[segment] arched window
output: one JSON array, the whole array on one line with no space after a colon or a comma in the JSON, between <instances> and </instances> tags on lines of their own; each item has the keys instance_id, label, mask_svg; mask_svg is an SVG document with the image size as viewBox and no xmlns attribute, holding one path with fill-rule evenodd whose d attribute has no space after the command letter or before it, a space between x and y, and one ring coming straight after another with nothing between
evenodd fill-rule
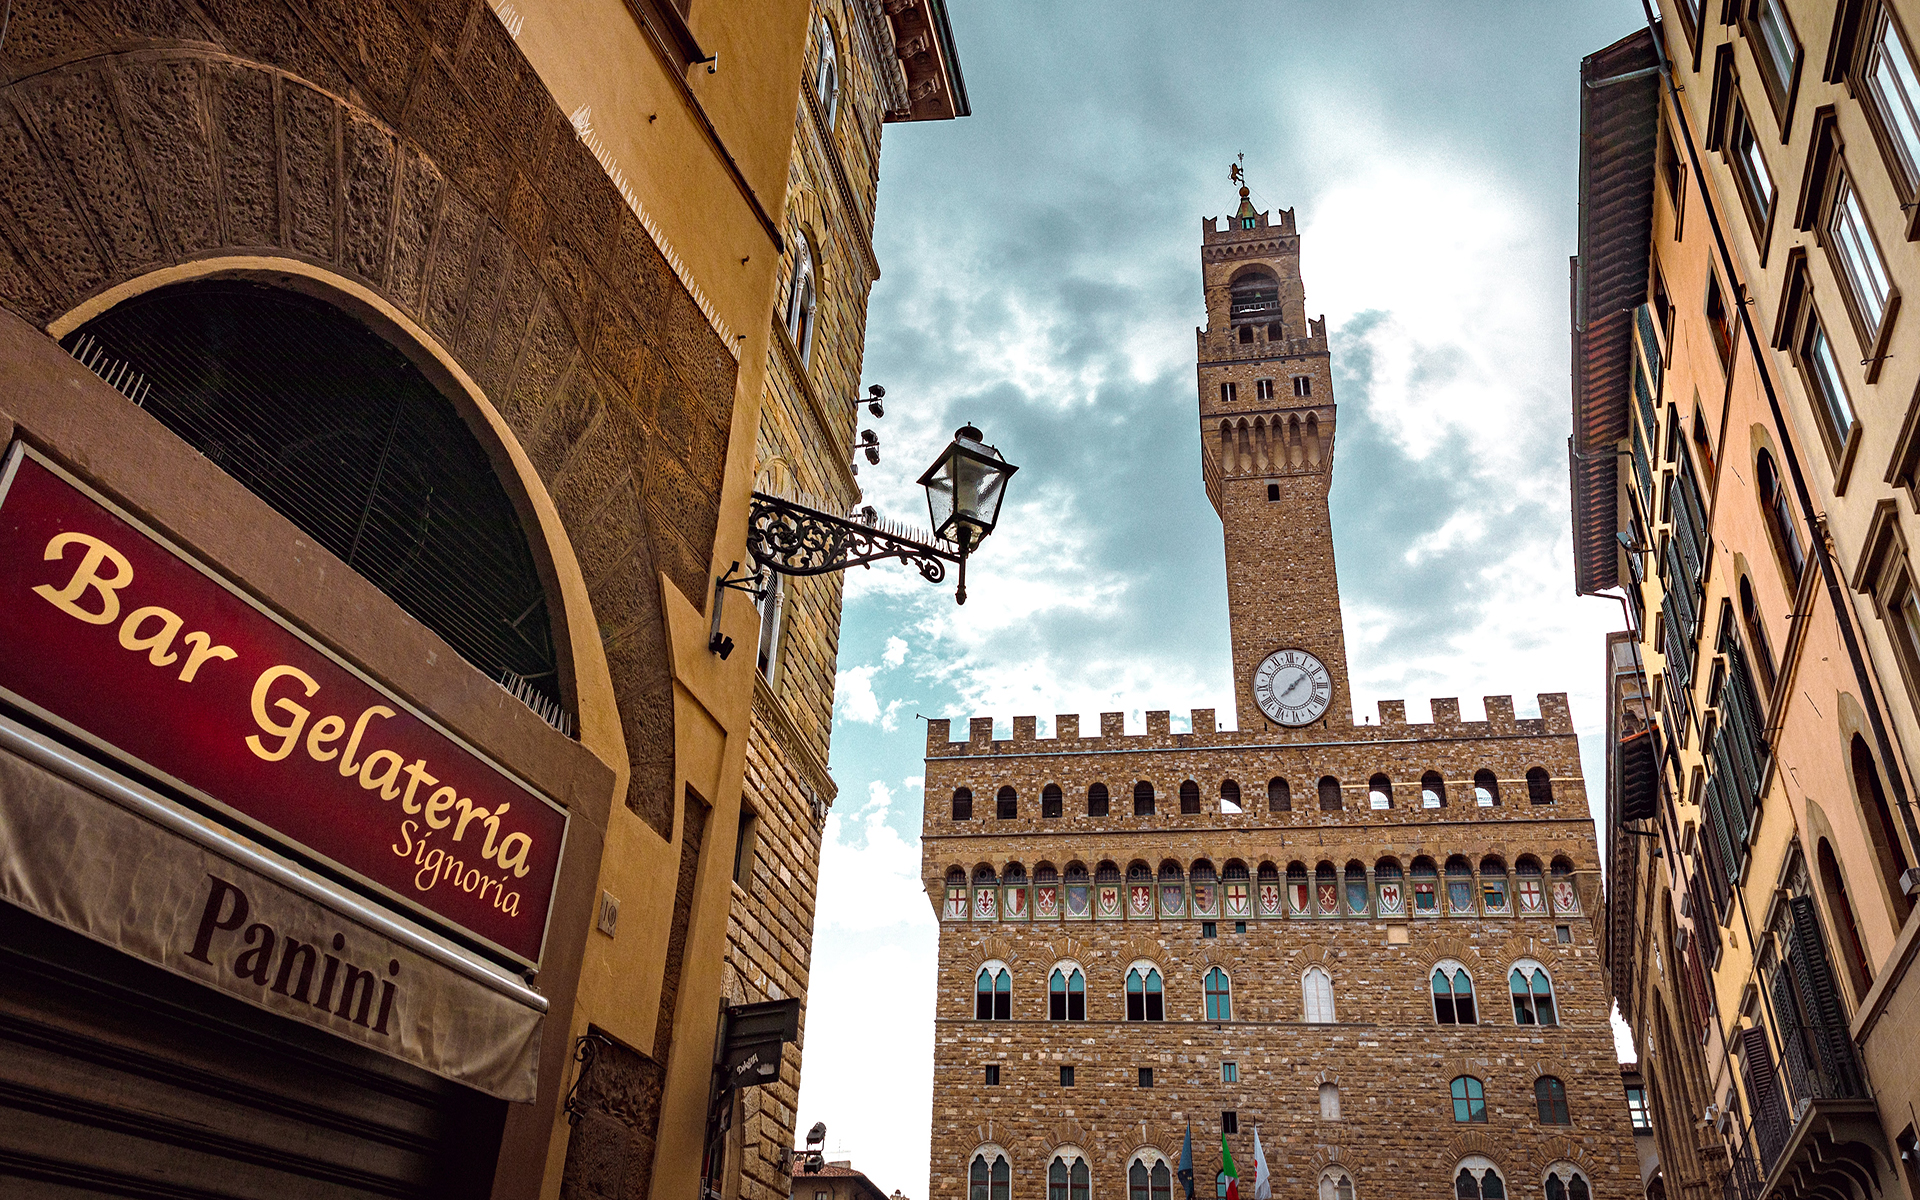
<instances>
[{"instance_id":1,"label":"arched window","mask_svg":"<svg viewBox=\"0 0 1920 1200\"><path fill-rule=\"evenodd\" d=\"M1471 978L1464 966L1455 960L1444 960L1435 966L1430 978L1433 995L1435 1019L1440 1024L1477 1024L1477 1014Z\"/></svg>"},{"instance_id":2,"label":"arched window","mask_svg":"<svg viewBox=\"0 0 1920 1200\"><path fill-rule=\"evenodd\" d=\"M1789 584L1790 592L1797 583L1806 558L1793 518L1789 500L1777 472L1771 452L1763 448L1758 453L1756 464L1757 497L1779 565Z\"/></svg>"},{"instance_id":3,"label":"arched window","mask_svg":"<svg viewBox=\"0 0 1920 1200\"><path fill-rule=\"evenodd\" d=\"M1446 806L1445 781L1438 772L1429 771L1422 775L1421 786L1421 808L1426 809L1438 809Z\"/></svg>"},{"instance_id":4,"label":"arched window","mask_svg":"<svg viewBox=\"0 0 1920 1200\"><path fill-rule=\"evenodd\" d=\"M1227 973L1217 966L1208 970L1204 977L1206 1019L1210 1021L1228 1021L1232 1020L1230 982Z\"/></svg>"},{"instance_id":5,"label":"arched window","mask_svg":"<svg viewBox=\"0 0 1920 1200\"><path fill-rule=\"evenodd\" d=\"M1482 1081L1473 1076L1463 1075L1454 1078L1451 1082L1454 1121L1461 1123L1486 1123L1487 1115Z\"/></svg>"},{"instance_id":6,"label":"arched window","mask_svg":"<svg viewBox=\"0 0 1920 1200\"><path fill-rule=\"evenodd\" d=\"M1063 805L1063 794L1061 788L1056 784L1049 783L1043 788L1042 799L1042 818L1057 818L1062 815Z\"/></svg>"},{"instance_id":7,"label":"arched window","mask_svg":"<svg viewBox=\"0 0 1920 1200\"><path fill-rule=\"evenodd\" d=\"M1296 861L1289 864L1286 871L1286 886L1288 910L1294 916L1310 916L1313 886L1311 877L1303 863Z\"/></svg>"},{"instance_id":8,"label":"arched window","mask_svg":"<svg viewBox=\"0 0 1920 1200\"><path fill-rule=\"evenodd\" d=\"M1546 913L1546 900L1541 881L1542 872L1538 860L1531 855L1522 855L1515 863L1517 906L1521 915L1540 915Z\"/></svg>"},{"instance_id":9,"label":"arched window","mask_svg":"<svg viewBox=\"0 0 1920 1200\"><path fill-rule=\"evenodd\" d=\"M1128 1168L1129 1190L1129 1200L1171 1200L1173 1188L1173 1176L1165 1157L1149 1152L1142 1152L1134 1157Z\"/></svg>"},{"instance_id":10,"label":"arched window","mask_svg":"<svg viewBox=\"0 0 1920 1200\"><path fill-rule=\"evenodd\" d=\"M964 920L968 917L970 909L967 874L963 868L954 865L948 872L946 878L946 906L944 914L945 918L951 920Z\"/></svg>"},{"instance_id":11,"label":"arched window","mask_svg":"<svg viewBox=\"0 0 1920 1200\"><path fill-rule=\"evenodd\" d=\"M1472 915L1475 911L1472 893L1472 866L1462 855L1452 855L1447 861L1445 870L1447 889L1448 912L1453 915Z\"/></svg>"},{"instance_id":12,"label":"arched window","mask_svg":"<svg viewBox=\"0 0 1920 1200\"><path fill-rule=\"evenodd\" d=\"M794 243L795 264L787 298L786 328L803 364L808 363L813 339L817 294L813 253L804 233L796 232Z\"/></svg>"},{"instance_id":13,"label":"arched window","mask_svg":"<svg viewBox=\"0 0 1920 1200\"><path fill-rule=\"evenodd\" d=\"M1857 733L1851 737L1851 761L1855 792L1865 818L1865 824L1880 872L1882 884L1890 895L1897 922L1903 923L1912 906L1912 899L1902 890L1901 877L1911 865L1888 805L1875 759L1865 740Z\"/></svg>"},{"instance_id":14,"label":"arched window","mask_svg":"<svg viewBox=\"0 0 1920 1200\"><path fill-rule=\"evenodd\" d=\"M1227 779L1220 784L1220 796L1221 812L1229 814L1236 814L1243 811L1241 800L1241 790L1239 785L1235 780Z\"/></svg>"},{"instance_id":15,"label":"arched window","mask_svg":"<svg viewBox=\"0 0 1920 1200\"><path fill-rule=\"evenodd\" d=\"M1437 891L1438 875L1436 865L1430 857L1420 855L1413 860L1410 870L1411 885L1414 902L1414 914L1435 915L1438 911L1438 895Z\"/></svg>"},{"instance_id":16,"label":"arched window","mask_svg":"<svg viewBox=\"0 0 1920 1200\"><path fill-rule=\"evenodd\" d=\"M1483 768L1476 772L1474 777L1475 803L1477 807L1491 807L1500 805L1498 779L1491 770Z\"/></svg>"},{"instance_id":17,"label":"arched window","mask_svg":"<svg viewBox=\"0 0 1920 1200\"><path fill-rule=\"evenodd\" d=\"M820 46L815 82L815 97L826 126L831 130L835 121L840 90L840 83L836 40L828 23L823 18L818 25L818 38Z\"/></svg>"},{"instance_id":18,"label":"arched window","mask_svg":"<svg viewBox=\"0 0 1920 1200\"><path fill-rule=\"evenodd\" d=\"M1545 967L1531 960L1520 960L1512 969L1509 976L1510 990L1516 1024L1550 1026L1558 1024L1551 980Z\"/></svg>"},{"instance_id":19,"label":"arched window","mask_svg":"<svg viewBox=\"0 0 1920 1200\"><path fill-rule=\"evenodd\" d=\"M952 820L957 821L963 821L972 819L972 794L969 788L962 787L955 789L952 799Z\"/></svg>"},{"instance_id":20,"label":"arched window","mask_svg":"<svg viewBox=\"0 0 1920 1200\"><path fill-rule=\"evenodd\" d=\"M1536 805L1549 805L1555 802L1549 773L1543 768L1535 766L1527 771L1526 778L1530 803Z\"/></svg>"},{"instance_id":21,"label":"arched window","mask_svg":"<svg viewBox=\"0 0 1920 1200\"><path fill-rule=\"evenodd\" d=\"M1062 963L1054 968L1049 978L1049 1019L1055 1021L1084 1021L1086 1017L1085 994L1085 978L1080 966L1072 963Z\"/></svg>"},{"instance_id":22,"label":"arched window","mask_svg":"<svg viewBox=\"0 0 1920 1200\"><path fill-rule=\"evenodd\" d=\"M1553 1075L1543 1075L1536 1079L1534 1088L1539 1123L1553 1125L1567 1125L1571 1123L1565 1086L1562 1080Z\"/></svg>"},{"instance_id":23,"label":"arched window","mask_svg":"<svg viewBox=\"0 0 1920 1200\"><path fill-rule=\"evenodd\" d=\"M1266 334L1268 341L1280 341L1285 340L1285 333L1283 324L1279 322L1272 322L1267 325Z\"/></svg>"},{"instance_id":24,"label":"arched window","mask_svg":"<svg viewBox=\"0 0 1920 1200\"><path fill-rule=\"evenodd\" d=\"M1142 962L1131 967L1126 978L1127 1021L1164 1021L1164 995L1161 975L1157 967Z\"/></svg>"},{"instance_id":25,"label":"arched window","mask_svg":"<svg viewBox=\"0 0 1920 1200\"><path fill-rule=\"evenodd\" d=\"M1375 882L1379 915L1392 916L1404 915L1406 911L1406 899L1401 866L1397 858L1387 857L1379 860L1375 866Z\"/></svg>"},{"instance_id":26,"label":"arched window","mask_svg":"<svg viewBox=\"0 0 1920 1200\"><path fill-rule=\"evenodd\" d=\"M1392 808L1393 789L1390 778L1384 774L1376 773L1369 779L1369 807L1374 810L1383 810Z\"/></svg>"},{"instance_id":27,"label":"arched window","mask_svg":"<svg viewBox=\"0 0 1920 1200\"><path fill-rule=\"evenodd\" d=\"M1118 866L1110 860L1103 860L1095 869L1094 892L1096 915L1103 919L1117 919L1124 916L1123 888L1123 876Z\"/></svg>"},{"instance_id":28,"label":"arched window","mask_svg":"<svg viewBox=\"0 0 1920 1200\"><path fill-rule=\"evenodd\" d=\"M1270 918L1280 917L1285 909L1279 867L1270 861L1263 861L1257 869L1256 892L1259 916Z\"/></svg>"},{"instance_id":29,"label":"arched window","mask_svg":"<svg viewBox=\"0 0 1920 1200\"><path fill-rule=\"evenodd\" d=\"M1010 1200L1010 1167L1005 1153L996 1147L986 1147L975 1153L969 1171L969 1200Z\"/></svg>"},{"instance_id":30,"label":"arched window","mask_svg":"<svg viewBox=\"0 0 1920 1200\"><path fill-rule=\"evenodd\" d=\"M1341 1117L1339 1087L1331 1082L1325 1082L1319 1085L1320 1114L1322 1120L1337 1120Z\"/></svg>"},{"instance_id":31,"label":"arched window","mask_svg":"<svg viewBox=\"0 0 1920 1200\"><path fill-rule=\"evenodd\" d=\"M1033 874L1033 906L1035 918L1043 920L1051 920L1059 917L1061 897L1059 871L1049 862L1042 861L1036 865Z\"/></svg>"},{"instance_id":32,"label":"arched window","mask_svg":"<svg viewBox=\"0 0 1920 1200\"><path fill-rule=\"evenodd\" d=\"M345 311L321 299L249 282L225 279L166 286L126 300L72 332L61 344L72 351L91 338L147 377L143 409L449 644L458 655L488 677L531 698L529 705L560 729L568 725L544 585L516 511L489 454L454 403L396 345Z\"/></svg>"},{"instance_id":33,"label":"arched window","mask_svg":"<svg viewBox=\"0 0 1920 1200\"><path fill-rule=\"evenodd\" d=\"M1863 945L1843 874L1828 839L1821 837L1817 844L1816 855L1820 885L1837 937L1839 954L1853 988L1856 1003L1867 993L1871 980Z\"/></svg>"},{"instance_id":34,"label":"arched window","mask_svg":"<svg viewBox=\"0 0 1920 1200\"><path fill-rule=\"evenodd\" d=\"M1104 817L1109 815L1110 796L1106 784L1097 782L1090 785L1087 795L1087 814L1093 817Z\"/></svg>"},{"instance_id":35,"label":"arched window","mask_svg":"<svg viewBox=\"0 0 1920 1200\"><path fill-rule=\"evenodd\" d=\"M974 917L978 920L992 921L998 918L1000 910L998 884L996 873L990 865L980 864L975 867L973 878L974 902Z\"/></svg>"},{"instance_id":36,"label":"arched window","mask_svg":"<svg viewBox=\"0 0 1920 1200\"><path fill-rule=\"evenodd\" d=\"M1155 797L1153 785L1145 780L1136 782L1133 789L1133 813L1137 817L1154 815L1154 805Z\"/></svg>"},{"instance_id":37,"label":"arched window","mask_svg":"<svg viewBox=\"0 0 1920 1200\"><path fill-rule=\"evenodd\" d=\"M1196 781L1190 779L1181 783L1179 791L1180 801L1180 813L1189 815L1201 813L1199 786Z\"/></svg>"},{"instance_id":38,"label":"arched window","mask_svg":"<svg viewBox=\"0 0 1920 1200\"><path fill-rule=\"evenodd\" d=\"M1280 310L1279 279L1264 268L1254 267L1248 269L1233 279L1230 285L1230 317L1235 323L1256 318L1262 322L1277 316Z\"/></svg>"},{"instance_id":39,"label":"arched window","mask_svg":"<svg viewBox=\"0 0 1920 1200\"><path fill-rule=\"evenodd\" d=\"M1485 912L1503 915L1511 911L1506 865L1499 856L1490 855L1483 858L1480 868L1482 906Z\"/></svg>"},{"instance_id":40,"label":"arched window","mask_svg":"<svg viewBox=\"0 0 1920 1200\"><path fill-rule=\"evenodd\" d=\"M1339 780L1329 775L1321 778L1318 785L1319 806L1321 811L1340 811L1343 807L1341 787Z\"/></svg>"},{"instance_id":41,"label":"arched window","mask_svg":"<svg viewBox=\"0 0 1920 1200\"><path fill-rule=\"evenodd\" d=\"M1018 800L1016 790L1010 786L1003 786L998 792L996 798L996 818L1001 819L1013 819L1018 817Z\"/></svg>"},{"instance_id":42,"label":"arched window","mask_svg":"<svg viewBox=\"0 0 1920 1200\"><path fill-rule=\"evenodd\" d=\"M976 977L976 1007L975 1020L1011 1020L1010 973L1005 963L991 960L980 968Z\"/></svg>"},{"instance_id":43,"label":"arched window","mask_svg":"<svg viewBox=\"0 0 1920 1200\"><path fill-rule=\"evenodd\" d=\"M1307 969L1302 976L1303 1006L1303 1020L1308 1023L1334 1023L1335 1019L1333 993L1330 974L1324 968L1316 966Z\"/></svg>"},{"instance_id":44,"label":"arched window","mask_svg":"<svg viewBox=\"0 0 1920 1200\"><path fill-rule=\"evenodd\" d=\"M1048 1200L1090 1200L1090 1173L1085 1156L1075 1148L1063 1148L1055 1157L1049 1166L1048 1189Z\"/></svg>"},{"instance_id":45,"label":"arched window","mask_svg":"<svg viewBox=\"0 0 1920 1200\"><path fill-rule=\"evenodd\" d=\"M1771 693L1775 684L1775 671L1770 644L1749 577L1742 573L1738 582L1739 603L1743 624L1746 630L1758 665L1762 683L1767 692Z\"/></svg>"},{"instance_id":46,"label":"arched window","mask_svg":"<svg viewBox=\"0 0 1920 1200\"><path fill-rule=\"evenodd\" d=\"M1501 1174L1491 1161L1476 1155L1463 1159L1456 1171L1454 1192L1455 1200L1506 1200L1507 1194Z\"/></svg>"},{"instance_id":47,"label":"arched window","mask_svg":"<svg viewBox=\"0 0 1920 1200\"><path fill-rule=\"evenodd\" d=\"M1366 916L1369 911L1369 891L1366 869L1363 863L1351 859L1344 868L1344 881L1346 910L1349 916Z\"/></svg>"},{"instance_id":48,"label":"arched window","mask_svg":"<svg viewBox=\"0 0 1920 1200\"><path fill-rule=\"evenodd\" d=\"M1270 813L1288 812L1292 810L1290 786L1285 778L1275 777L1269 780L1267 791L1268 799L1268 809Z\"/></svg>"},{"instance_id":49,"label":"arched window","mask_svg":"<svg viewBox=\"0 0 1920 1200\"><path fill-rule=\"evenodd\" d=\"M1591 1200L1591 1190L1584 1173L1571 1163L1563 1161L1555 1163L1548 1168L1543 1185L1546 1200Z\"/></svg>"},{"instance_id":50,"label":"arched window","mask_svg":"<svg viewBox=\"0 0 1920 1200\"><path fill-rule=\"evenodd\" d=\"M1316 914L1323 917L1338 916L1340 903L1337 873L1330 862L1323 861L1316 866L1314 885Z\"/></svg>"}]
</instances>

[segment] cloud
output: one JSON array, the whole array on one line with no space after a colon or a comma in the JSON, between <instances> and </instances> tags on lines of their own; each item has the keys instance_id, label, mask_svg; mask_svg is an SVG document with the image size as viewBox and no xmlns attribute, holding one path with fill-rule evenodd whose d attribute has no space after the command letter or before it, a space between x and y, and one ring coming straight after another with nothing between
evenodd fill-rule
<instances>
[{"instance_id":1,"label":"cloud","mask_svg":"<svg viewBox=\"0 0 1920 1200\"><path fill-rule=\"evenodd\" d=\"M873 677L878 668L871 664L840 671L836 678L835 708L838 716L843 719L864 724L876 724L882 713L873 685Z\"/></svg>"},{"instance_id":2,"label":"cloud","mask_svg":"<svg viewBox=\"0 0 1920 1200\"><path fill-rule=\"evenodd\" d=\"M886 644L886 648L882 658L883 664L889 668L896 668L903 664L908 652L908 644L902 639L896 636L888 636Z\"/></svg>"}]
</instances>

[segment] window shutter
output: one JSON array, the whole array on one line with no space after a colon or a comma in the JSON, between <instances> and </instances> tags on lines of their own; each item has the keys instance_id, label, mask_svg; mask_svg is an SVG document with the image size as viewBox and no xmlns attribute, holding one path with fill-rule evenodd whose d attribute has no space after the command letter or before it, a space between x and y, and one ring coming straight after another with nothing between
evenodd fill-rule
<instances>
[{"instance_id":1,"label":"window shutter","mask_svg":"<svg viewBox=\"0 0 1920 1200\"><path fill-rule=\"evenodd\" d=\"M1623 738L1618 746L1618 769L1621 782L1621 819L1628 821L1650 819L1656 815L1658 791L1658 766L1652 729L1648 728Z\"/></svg>"},{"instance_id":2,"label":"window shutter","mask_svg":"<svg viewBox=\"0 0 1920 1200\"><path fill-rule=\"evenodd\" d=\"M1791 898L1792 935L1789 941L1789 953L1806 1023L1818 1055L1827 1097L1855 1097L1861 1094L1860 1081L1854 1063L1849 1025L1811 897Z\"/></svg>"},{"instance_id":3,"label":"window shutter","mask_svg":"<svg viewBox=\"0 0 1920 1200\"><path fill-rule=\"evenodd\" d=\"M1737 837L1728 825L1728 815L1721 797L1720 780L1713 774L1706 780L1702 801L1702 809L1711 828L1713 843L1711 847L1717 868L1714 888L1716 907L1723 905L1726 897L1726 885L1737 882L1739 866L1745 849L1743 830Z\"/></svg>"},{"instance_id":4,"label":"window shutter","mask_svg":"<svg viewBox=\"0 0 1920 1200\"><path fill-rule=\"evenodd\" d=\"M1755 1131L1764 1170L1771 1171L1786 1143L1790 1130L1790 1122L1764 1029L1749 1026L1740 1031L1743 1076L1755 1119Z\"/></svg>"},{"instance_id":5,"label":"window shutter","mask_svg":"<svg viewBox=\"0 0 1920 1200\"><path fill-rule=\"evenodd\" d=\"M1689 878L1688 889L1692 912L1695 917L1693 929L1695 937L1707 942L1701 954L1709 961L1719 953L1718 924L1712 919L1713 911L1709 906L1709 901L1701 873L1696 872Z\"/></svg>"},{"instance_id":6,"label":"window shutter","mask_svg":"<svg viewBox=\"0 0 1920 1200\"><path fill-rule=\"evenodd\" d=\"M1769 991L1772 998L1774 1024L1778 1031L1789 1088L1796 1099L1810 1095L1810 1073L1812 1065L1807 1038L1808 1032L1789 978L1789 968L1783 963L1774 963L1770 972Z\"/></svg>"},{"instance_id":7,"label":"window shutter","mask_svg":"<svg viewBox=\"0 0 1920 1200\"><path fill-rule=\"evenodd\" d=\"M1686 968L1688 991L1699 1040L1704 1041L1706 1031L1714 1025L1713 1010L1699 953L1699 940L1689 940L1686 952L1687 963Z\"/></svg>"}]
</instances>

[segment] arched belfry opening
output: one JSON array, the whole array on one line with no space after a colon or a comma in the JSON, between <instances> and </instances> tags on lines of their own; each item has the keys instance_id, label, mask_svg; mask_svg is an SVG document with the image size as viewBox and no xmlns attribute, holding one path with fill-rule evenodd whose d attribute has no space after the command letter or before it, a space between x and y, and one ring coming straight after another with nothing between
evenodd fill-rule
<instances>
[{"instance_id":1,"label":"arched belfry opening","mask_svg":"<svg viewBox=\"0 0 1920 1200\"><path fill-rule=\"evenodd\" d=\"M1264 266L1253 265L1243 269L1230 282L1230 320L1237 325L1243 322L1263 324L1280 319L1281 309L1278 276Z\"/></svg>"},{"instance_id":2,"label":"arched belfry opening","mask_svg":"<svg viewBox=\"0 0 1920 1200\"><path fill-rule=\"evenodd\" d=\"M128 299L69 333L61 345L79 358L116 364L108 374L136 403L435 632L469 663L519 696L551 723L572 733L545 586L516 510L486 450L452 400L398 347L347 311L316 297L242 280L212 279L160 288Z\"/></svg>"}]
</instances>

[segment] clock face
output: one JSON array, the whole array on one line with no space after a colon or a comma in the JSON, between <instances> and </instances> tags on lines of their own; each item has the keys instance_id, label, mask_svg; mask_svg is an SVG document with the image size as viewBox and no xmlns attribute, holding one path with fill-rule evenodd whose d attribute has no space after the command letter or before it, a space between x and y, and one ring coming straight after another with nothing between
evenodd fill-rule
<instances>
[{"instance_id":1,"label":"clock face","mask_svg":"<svg viewBox=\"0 0 1920 1200\"><path fill-rule=\"evenodd\" d=\"M1268 656L1257 669L1251 686L1258 705L1268 718L1284 726L1304 726L1320 719L1327 709L1332 697L1332 683L1326 667L1311 653L1298 649L1282 649Z\"/></svg>"}]
</instances>

